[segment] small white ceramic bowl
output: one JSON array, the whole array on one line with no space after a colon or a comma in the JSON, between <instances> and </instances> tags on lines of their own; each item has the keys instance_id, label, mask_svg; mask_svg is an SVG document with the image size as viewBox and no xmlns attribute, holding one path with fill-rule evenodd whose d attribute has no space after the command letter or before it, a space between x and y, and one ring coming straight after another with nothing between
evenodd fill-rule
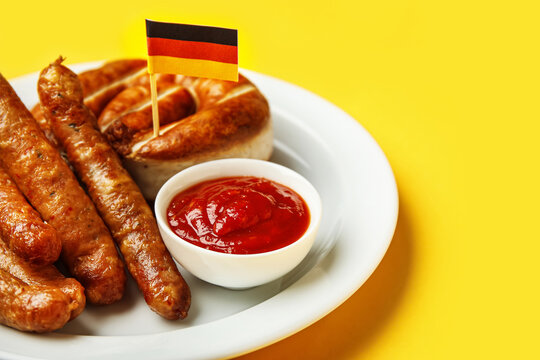
<instances>
[{"instance_id":1,"label":"small white ceramic bowl","mask_svg":"<svg viewBox=\"0 0 540 360\"><path fill-rule=\"evenodd\" d=\"M267 161L248 159L224 159L202 163L188 168L171 177L160 189L155 200L155 209L157 222L163 239L172 256L187 270L199 278L213 284L234 289L239 289L257 286L274 280L286 274L302 261L312 246L320 223L322 210L321 201L319 195L313 186L303 177L289 168ZM166 211L174 196L180 192L202 181L229 176L253 176L269 179L293 189L305 200L310 212L310 223L305 233L295 242L285 247L273 251L255 254L227 254L205 249L187 242L176 235L168 225Z\"/></svg>"}]
</instances>

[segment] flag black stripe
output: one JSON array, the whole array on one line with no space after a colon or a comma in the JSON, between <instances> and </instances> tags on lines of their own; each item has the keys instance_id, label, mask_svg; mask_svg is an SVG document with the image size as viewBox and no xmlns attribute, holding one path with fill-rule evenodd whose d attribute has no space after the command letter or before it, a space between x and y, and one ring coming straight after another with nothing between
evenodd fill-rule
<instances>
[{"instance_id":1,"label":"flag black stripe","mask_svg":"<svg viewBox=\"0 0 540 360\"><path fill-rule=\"evenodd\" d=\"M146 25L147 37L154 38L161 38L177 40L194 41L212 43L217 44L237 46L237 30L224 28L172 23L157 22L146 19Z\"/></svg>"}]
</instances>

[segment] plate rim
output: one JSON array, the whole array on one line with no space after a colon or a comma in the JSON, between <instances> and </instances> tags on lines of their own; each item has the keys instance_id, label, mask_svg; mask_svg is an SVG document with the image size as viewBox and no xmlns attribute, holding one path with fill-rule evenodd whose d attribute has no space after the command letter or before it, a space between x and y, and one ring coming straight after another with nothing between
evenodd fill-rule
<instances>
[{"instance_id":1,"label":"plate rim","mask_svg":"<svg viewBox=\"0 0 540 360\"><path fill-rule=\"evenodd\" d=\"M230 357L242 355L270 345L296 333L316 322L337 308L359 289L375 270L382 260L392 240L398 218L399 204L397 185L391 166L383 151L372 136L358 121L334 104L314 93L290 82L250 70L240 69L258 86L266 83L274 86L283 87L316 100L323 106L340 115L340 121L345 118L350 123L346 126L355 126L370 143L369 146L380 153L383 164L387 171L385 175L391 186L387 189L393 199L392 210L387 219L387 229L384 236L385 241L379 244L377 255L367 271L353 281L349 281L348 286L337 296L331 297L330 301L326 301L324 306L319 305L319 310L315 316L305 316L288 323L289 327L273 328L272 335L252 341L250 345L244 344L223 344L219 351L215 351L204 354L199 354L199 358ZM83 338L87 346L94 347L101 345L130 344L136 343L151 344L159 337L168 338L172 335L179 335L188 331L197 333L210 324L217 326L228 321L233 317L238 321L255 312L264 304L279 301L279 296L295 290L295 284L302 281L320 265L317 264L293 284L273 297L239 313L208 323L162 333L139 335L111 336L100 335L96 336L88 335L68 335L53 333L56 338L69 337ZM15 89L19 84L37 77L39 72L33 72L9 80ZM76 64L67 64L77 71L102 64L103 60ZM0 350L0 355L7 359L33 359L35 358ZM109 353L98 352L98 354L88 354L88 358L101 357ZM174 353L166 353L162 358L172 358L180 354ZM42 343L48 336L40 338L37 342ZM76 341L77 345L73 349L81 347L80 341ZM116 346L117 351L122 349ZM145 353L139 353L144 357Z\"/></svg>"}]
</instances>

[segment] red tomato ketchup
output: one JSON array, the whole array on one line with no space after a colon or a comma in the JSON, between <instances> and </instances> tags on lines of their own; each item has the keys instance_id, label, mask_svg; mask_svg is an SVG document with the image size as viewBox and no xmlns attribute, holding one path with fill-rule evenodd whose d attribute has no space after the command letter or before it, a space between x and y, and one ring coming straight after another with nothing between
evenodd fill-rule
<instances>
[{"instance_id":1,"label":"red tomato ketchup","mask_svg":"<svg viewBox=\"0 0 540 360\"><path fill-rule=\"evenodd\" d=\"M284 247L298 240L308 228L310 215L306 202L294 191L283 185L267 179L249 176L240 176L215 179L199 183L176 195L167 208L167 218L170 228L181 238L200 247L219 252L235 254L251 254L267 252Z\"/></svg>"}]
</instances>

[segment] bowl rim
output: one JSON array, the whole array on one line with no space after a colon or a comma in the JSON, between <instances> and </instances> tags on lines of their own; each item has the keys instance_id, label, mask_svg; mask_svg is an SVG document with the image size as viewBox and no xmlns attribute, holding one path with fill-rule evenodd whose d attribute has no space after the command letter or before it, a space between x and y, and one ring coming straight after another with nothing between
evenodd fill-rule
<instances>
[{"instance_id":1,"label":"bowl rim","mask_svg":"<svg viewBox=\"0 0 540 360\"><path fill-rule=\"evenodd\" d=\"M160 188L156 196L154 204L154 208L156 220L160 228L166 232L174 241L190 249L201 253L207 256L222 257L234 259L250 259L278 255L288 251L292 248L300 246L308 239L312 238L314 239L322 218L322 202L319 194L316 188L303 176L297 172L287 167L280 164L265 160L245 158L228 158L207 161L189 167L180 171L167 180ZM162 206L165 211L173 197L182 191L203 181L236 176L255 176L267 179L288 187L293 190L302 197L308 208L310 215L309 225L303 234L295 241L287 245L277 249L265 252L246 254L233 254L220 252L200 247L189 242L183 239L173 232L169 226L166 218L158 207ZM288 176L292 176L304 183L306 191L311 193L310 200L306 199L297 189L290 186L264 176L250 175L221 175L207 177L201 176L201 178L180 187L180 190L172 191L170 197L164 195L166 188L170 187L179 178L186 176L191 176L192 171L196 173L200 168L205 168L218 164L236 164L239 162L244 162L252 164L254 166L274 168L286 172ZM168 250L173 253L171 249Z\"/></svg>"}]
</instances>

